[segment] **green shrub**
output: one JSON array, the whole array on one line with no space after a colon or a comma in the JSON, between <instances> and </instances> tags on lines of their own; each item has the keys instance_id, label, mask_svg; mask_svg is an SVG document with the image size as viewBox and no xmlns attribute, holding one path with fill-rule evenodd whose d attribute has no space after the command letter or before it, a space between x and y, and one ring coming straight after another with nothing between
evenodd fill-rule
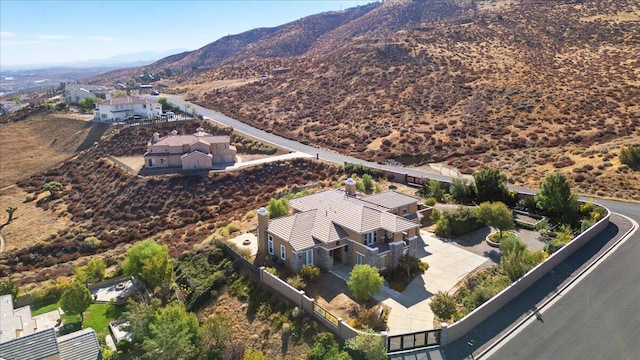
<instances>
[{"instance_id":1,"label":"green shrub","mask_svg":"<svg viewBox=\"0 0 640 360\"><path fill-rule=\"evenodd\" d=\"M436 223L436 234L444 236L460 236L465 235L482 227L483 223L478 219L474 211L466 207L459 207L457 210L441 212L439 218Z\"/></svg>"},{"instance_id":2,"label":"green shrub","mask_svg":"<svg viewBox=\"0 0 640 360\"><path fill-rule=\"evenodd\" d=\"M373 180L371 175L367 174L363 174L362 177L363 186L365 191L368 192L372 191L374 184Z\"/></svg>"},{"instance_id":3,"label":"green shrub","mask_svg":"<svg viewBox=\"0 0 640 360\"><path fill-rule=\"evenodd\" d=\"M640 167L640 145L633 145L621 150L619 157L620 161L631 168L636 168Z\"/></svg>"},{"instance_id":4,"label":"green shrub","mask_svg":"<svg viewBox=\"0 0 640 360\"><path fill-rule=\"evenodd\" d=\"M299 290L305 289L306 285L306 284L303 278L299 275L294 276L287 279L287 284Z\"/></svg>"},{"instance_id":5,"label":"green shrub","mask_svg":"<svg viewBox=\"0 0 640 360\"><path fill-rule=\"evenodd\" d=\"M373 178L379 179L384 177L384 172L381 170L368 167L361 164L346 163L344 167L344 174L351 174L355 173L361 176L366 173L366 174L370 174Z\"/></svg>"},{"instance_id":6,"label":"green shrub","mask_svg":"<svg viewBox=\"0 0 640 360\"><path fill-rule=\"evenodd\" d=\"M430 266L428 262L422 261L421 264L423 271L423 272L428 270Z\"/></svg>"},{"instance_id":7,"label":"green shrub","mask_svg":"<svg viewBox=\"0 0 640 360\"><path fill-rule=\"evenodd\" d=\"M320 273L320 269L318 267L311 265L303 265L300 271L300 274L304 280L309 281L314 281L318 277Z\"/></svg>"},{"instance_id":8,"label":"green shrub","mask_svg":"<svg viewBox=\"0 0 640 360\"><path fill-rule=\"evenodd\" d=\"M433 197L430 197L424 200L424 204L428 206L434 206L436 204L437 200Z\"/></svg>"},{"instance_id":9,"label":"green shrub","mask_svg":"<svg viewBox=\"0 0 640 360\"><path fill-rule=\"evenodd\" d=\"M433 209L429 217L430 220L434 222L437 222L441 217L441 213L439 210L435 209Z\"/></svg>"},{"instance_id":10,"label":"green shrub","mask_svg":"<svg viewBox=\"0 0 640 360\"><path fill-rule=\"evenodd\" d=\"M241 226L240 225L237 221L230 222L227 226L228 233L231 234L235 232L237 232L241 230Z\"/></svg>"},{"instance_id":11,"label":"green shrub","mask_svg":"<svg viewBox=\"0 0 640 360\"><path fill-rule=\"evenodd\" d=\"M455 297L447 293L448 292L438 291L432 298L430 303L430 307L434 314L439 318L443 320L447 320L450 319L457 309L456 301Z\"/></svg>"},{"instance_id":12,"label":"green shrub","mask_svg":"<svg viewBox=\"0 0 640 360\"><path fill-rule=\"evenodd\" d=\"M398 268L403 269L406 273L407 277L412 277L421 274L425 271L423 264L418 258L407 255L403 255L399 261ZM428 263L427 266L428 269Z\"/></svg>"},{"instance_id":13,"label":"green shrub","mask_svg":"<svg viewBox=\"0 0 640 360\"><path fill-rule=\"evenodd\" d=\"M269 360L267 356L265 354L258 350L248 349L250 350L245 351L243 358L243 360Z\"/></svg>"},{"instance_id":14,"label":"green shrub","mask_svg":"<svg viewBox=\"0 0 640 360\"><path fill-rule=\"evenodd\" d=\"M387 328L386 324L388 317L388 312L385 308L380 305L369 308L364 308L359 311L356 318L355 327L358 329L364 329L368 328L372 329L376 331L385 331Z\"/></svg>"},{"instance_id":15,"label":"green shrub","mask_svg":"<svg viewBox=\"0 0 640 360\"><path fill-rule=\"evenodd\" d=\"M242 276L237 276L235 277L231 276L231 282L229 286L229 294L236 297L240 300L248 300L251 290L251 286L249 281L246 277Z\"/></svg>"},{"instance_id":16,"label":"green shrub","mask_svg":"<svg viewBox=\"0 0 640 360\"><path fill-rule=\"evenodd\" d=\"M101 245L101 240L94 236L90 236L86 238L85 238L83 242L83 246L89 249L95 249Z\"/></svg>"},{"instance_id":17,"label":"green shrub","mask_svg":"<svg viewBox=\"0 0 640 360\"><path fill-rule=\"evenodd\" d=\"M441 217L437 220L436 225L435 233L439 236L448 236L452 235L452 231L450 222L448 218L446 217Z\"/></svg>"}]
</instances>

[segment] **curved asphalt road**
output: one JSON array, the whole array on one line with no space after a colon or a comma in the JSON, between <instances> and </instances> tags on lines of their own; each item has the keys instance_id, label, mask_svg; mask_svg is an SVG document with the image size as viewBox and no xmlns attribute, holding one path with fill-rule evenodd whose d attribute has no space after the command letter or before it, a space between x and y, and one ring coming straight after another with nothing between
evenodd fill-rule
<instances>
[{"instance_id":1,"label":"curved asphalt road","mask_svg":"<svg viewBox=\"0 0 640 360\"><path fill-rule=\"evenodd\" d=\"M541 310L542 320L531 320L515 335L487 357L491 359L640 359L640 263L640 232L636 232L600 263L595 271L589 273L569 291L562 293L557 302ZM640 207L611 201L598 201L612 210L636 219L640 219ZM593 239L580 253L588 252L599 240ZM463 347L465 343L458 343L457 349ZM451 356L451 360L462 356ZM569 258L568 263L577 260Z\"/></svg>"},{"instance_id":2,"label":"curved asphalt road","mask_svg":"<svg viewBox=\"0 0 640 360\"><path fill-rule=\"evenodd\" d=\"M318 155L320 159L340 164L344 164L344 162L362 164L369 167L392 171L398 171L406 173L410 176L422 177L424 176L441 181L451 181L451 178L443 175L428 173L413 169L379 164L340 154L333 151L302 144L296 141L284 138L280 136L261 130L220 113L183 100L179 95L164 94L160 97L165 97L171 103L186 112L191 112L184 106L188 105L195 109L197 113L203 115L205 118L213 120L224 125L233 127L236 131L281 147L287 148L291 150L313 155Z\"/></svg>"},{"instance_id":3,"label":"curved asphalt road","mask_svg":"<svg viewBox=\"0 0 640 360\"><path fill-rule=\"evenodd\" d=\"M589 273L556 303L542 310L542 321L530 322L511 340L497 349L490 359L640 359L640 279L640 231L636 233L598 265L597 271ZM592 258L606 249L615 238L623 235L623 227L631 228L629 221L614 215L614 222L603 232L553 270L497 314L489 318L465 337L445 347L447 360L470 358L468 340L474 340L473 351L485 345L519 318L579 270ZM184 110L187 103L203 116L233 128L242 133L296 151L318 156L322 159L341 164L345 162L357 163L379 169L404 172L411 176L425 176L442 181L451 181L449 177L407 168L401 168L369 162L299 143L258 129L217 112L185 101L178 95L161 95ZM596 200L613 212L622 214L640 223L640 205L608 200ZM513 187L511 189L534 194L534 190ZM419 355L411 358L423 358Z\"/></svg>"}]
</instances>

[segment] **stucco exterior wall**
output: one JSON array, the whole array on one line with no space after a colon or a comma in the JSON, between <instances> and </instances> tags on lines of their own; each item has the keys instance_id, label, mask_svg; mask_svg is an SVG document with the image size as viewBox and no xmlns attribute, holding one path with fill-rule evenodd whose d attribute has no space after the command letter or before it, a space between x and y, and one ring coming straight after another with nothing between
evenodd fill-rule
<instances>
[{"instance_id":1,"label":"stucco exterior wall","mask_svg":"<svg viewBox=\"0 0 640 360\"><path fill-rule=\"evenodd\" d=\"M181 161L182 169L187 170L208 169L212 169L212 156L199 153L193 153L186 156L181 156Z\"/></svg>"}]
</instances>

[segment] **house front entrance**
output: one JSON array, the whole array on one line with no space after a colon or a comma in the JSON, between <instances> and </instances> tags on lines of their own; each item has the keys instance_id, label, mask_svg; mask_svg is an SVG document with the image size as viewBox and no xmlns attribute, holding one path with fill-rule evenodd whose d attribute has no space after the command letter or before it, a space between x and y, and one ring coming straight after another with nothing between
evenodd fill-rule
<instances>
[{"instance_id":1,"label":"house front entrance","mask_svg":"<svg viewBox=\"0 0 640 360\"><path fill-rule=\"evenodd\" d=\"M334 248L330 251L335 264L347 264L349 261L347 252L348 246L349 245L345 244L344 245Z\"/></svg>"}]
</instances>

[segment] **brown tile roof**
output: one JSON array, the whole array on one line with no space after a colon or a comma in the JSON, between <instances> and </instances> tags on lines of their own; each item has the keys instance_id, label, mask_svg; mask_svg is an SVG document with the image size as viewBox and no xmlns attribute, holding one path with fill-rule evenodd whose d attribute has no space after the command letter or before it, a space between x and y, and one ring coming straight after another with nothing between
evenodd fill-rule
<instances>
[{"instance_id":1,"label":"brown tile roof","mask_svg":"<svg viewBox=\"0 0 640 360\"><path fill-rule=\"evenodd\" d=\"M167 146L172 146L193 145L199 142L209 145L219 143L230 143L230 137L225 135L219 136L214 136L207 133L196 133L198 134L184 135L169 135L150 145Z\"/></svg>"},{"instance_id":2,"label":"brown tile roof","mask_svg":"<svg viewBox=\"0 0 640 360\"><path fill-rule=\"evenodd\" d=\"M328 190L296 199L290 200L290 206L300 212L286 217L273 219L269 222L268 231L273 234L289 242L296 251L312 247L317 241L326 243L336 241L348 237L346 228L358 233L365 233L378 229L382 229L396 233L409 230L420 225L390 213L376 205L361 201L356 198L345 196L344 192L337 190Z\"/></svg>"},{"instance_id":3,"label":"brown tile roof","mask_svg":"<svg viewBox=\"0 0 640 360\"><path fill-rule=\"evenodd\" d=\"M420 199L412 196L400 193L393 191L387 191L376 194L362 198L362 200L368 202L384 207L388 209L396 208L418 202Z\"/></svg>"},{"instance_id":4,"label":"brown tile roof","mask_svg":"<svg viewBox=\"0 0 640 360\"><path fill-rule=\"evenodd\" d=\"M337 189L332 189L320 192L299 198L290 200L289 203L292 208L298 211L304 211L317 208L328 202L334 203L335 202L345 201L351 203L378 209L382 211L386 211L389 209L364 201L359 197L347 196L345 192Z\"/></svg>"}]
</instances>

